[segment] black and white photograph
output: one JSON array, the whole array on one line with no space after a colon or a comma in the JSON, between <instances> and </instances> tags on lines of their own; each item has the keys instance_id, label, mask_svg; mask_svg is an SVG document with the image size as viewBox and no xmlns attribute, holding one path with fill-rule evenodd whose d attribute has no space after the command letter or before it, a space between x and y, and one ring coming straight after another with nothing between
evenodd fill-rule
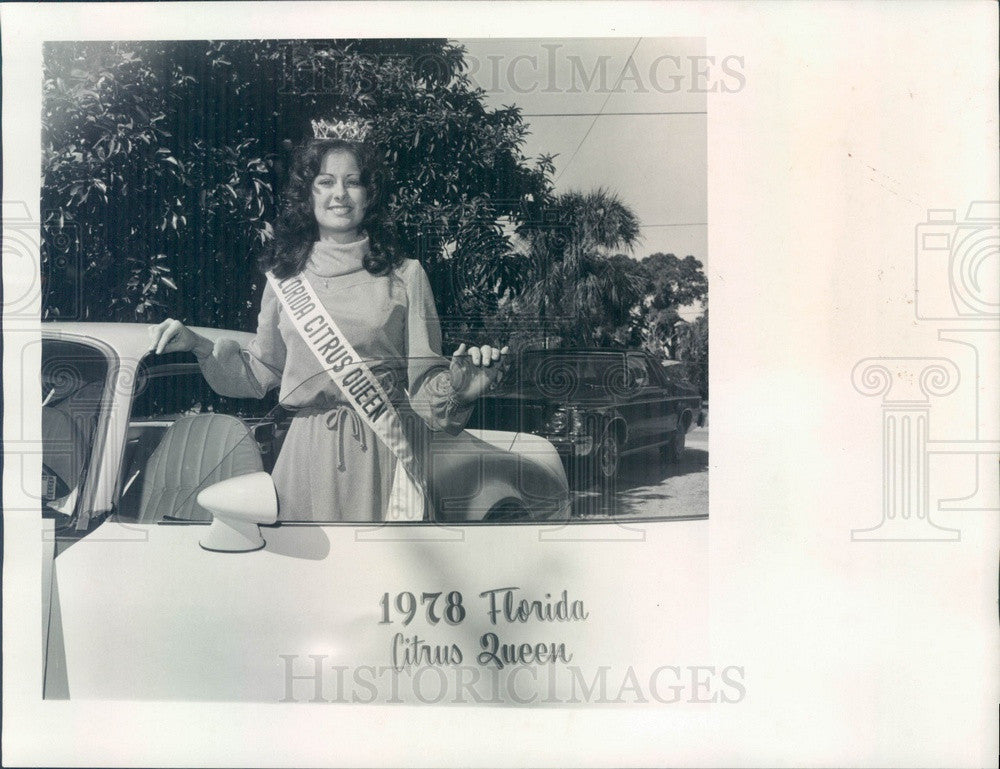
<instances>
[{"instance_id":1,"label":"black and white photograph","mask_svg":"<svg viewBox=\"0 0 1000 769\"><path fill-rule=\"evenodd\" d=\"M337 661L349 662L348 682L373 700L395 697L402 678L412 701L464 701L462 687L520 664L575 671L572 642L539 640L518 623L587 620L586 602L547 585L544 568L513 588L475 593L489 621L473 621L459 589L378 591L340 607L380 618L361 634L302 613L302 604L233 596L233 580L272 579L324 589L351 577L340 538L385 540L372 566L430 548L443 560L455 560L468 525L531 526L527 534L565 538L635 538L625 521L703 522L708 516L708 282L706 272L706 94L709 83L736 90L745 82L738 56L711 66L701 39L396 39L50 42L43 47L41 252L42 508L52 533L43 689L46 698L118 697L276 701L328 695ZM585 702L590 696L573 673L528 696L490 684L487 701L511 704ZM310 645L316 633L349 651L329 658L315 693L298 680L323 648ZM409 632L413 621L454 626L441 642ZM149 568L153 556L186 564L184 588L173 570ZM270 627L269 645L238 646L262 626ZM715 685L741 697L740 672ZM191 601L227 607L211 621ZM123 604L156 613L139 626ZM184 596L170 612L155 596ZM182 643L202 653L167 653ZM507 635L488 629L513 622ZM429 564L426 579L444 578Z\"/></svg>"},{"instance_id":2,"label":"black and white photograph","mask_svg":"<svg viewBox=\"0 0 1000 769\"><path fill-rule=\"evenodd\" d=\"M857 1L839 4L464 2L11 3L1 8L3 84L3 765L534 766L996 765L995 704L1000 701L996 566L1000 480L1000 267L996 9L971 1L942 7Z\"/></svg>"}]
</instances>

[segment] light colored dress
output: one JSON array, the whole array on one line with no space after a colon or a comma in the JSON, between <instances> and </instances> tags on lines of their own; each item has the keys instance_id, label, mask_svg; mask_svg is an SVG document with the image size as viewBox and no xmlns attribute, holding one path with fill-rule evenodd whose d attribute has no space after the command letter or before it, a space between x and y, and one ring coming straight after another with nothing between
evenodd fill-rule
<instances>
[{"instance_id":1,"label":"light colored dress","mask_svg":"<svg viewBox=\"0 0 1000 769\"><path fill-rule=\"evenodd\" d=\"M262 398L270 389L280 386L279 403L293 412L293 419L272 473L279 501L279 521L383 521L396 463L393 454L353 410L296 330L268 282L262 298L256 336L244 349L233 339L218 339L211 354L198 355L199 365L210 386L222 396ZM460 432L473 408L455 401L447 360L441 356L441 330L429 282L420 262L408 259L387 276L373 276L361 264L370 244L367 238L345 245L323 240L315 244L303 274L346 339L365 360L395 404L419 464L428 439L427 429Z\"/></svg>"}]
</instances>

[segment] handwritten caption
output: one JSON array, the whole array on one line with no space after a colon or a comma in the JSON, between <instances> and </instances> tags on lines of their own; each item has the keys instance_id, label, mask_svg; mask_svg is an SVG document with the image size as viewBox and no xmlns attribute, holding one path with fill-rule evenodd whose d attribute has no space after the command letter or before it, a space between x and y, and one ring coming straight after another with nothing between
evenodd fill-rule
<instances>
[{"instance_id":1,"label":"handwritten caption","mask_svg":"<svg viewBox=\"0 0 1000 769\"><path fill-rule=\"evenodd\" d=\"M405 628L415 621L425 623L432 629L441 626L461 626L464 622L487 621L491 626L506 627L535 622L542 623L583 622L590 616L582 600L570 600L567 589L555 596L547 592L542 599L521 597L519 587L501 587L483 591L468 602L461 591L384 593L379 603L381 610L380 625L400 624ZM503 641L497 632L488 631L480 635L478 653L475 658L479 665L501 669L508 665L569 663L574 657L563 641L509 643ZM410 666L426 665L435 666L461 665L466 659L466 651L457 643L435 643L415 633L395 632L390 643L390 655L393 668L400 672Z\"/></svg>"}]
</instances>

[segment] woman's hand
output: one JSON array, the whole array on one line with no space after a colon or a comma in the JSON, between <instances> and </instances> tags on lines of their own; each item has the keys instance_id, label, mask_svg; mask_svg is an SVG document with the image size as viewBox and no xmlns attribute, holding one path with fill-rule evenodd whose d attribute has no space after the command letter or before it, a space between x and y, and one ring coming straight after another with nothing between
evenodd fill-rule
<instances>
[{"instance_id":1,"label":"woman's hand","mask_svg":"<svg viewBox=\"0 0 1000 769\"><path fill-rule=\"evenodd\" d=\"M150 342L149 351L158 354L172 352L193 351L205 354L211 354L214 348L213 342L192 331L179 321L174 319L168 319L159 324L149 327Z\"/></svg>"},{"instance_id":2,"label":"woman's hand","mask_svg":"<svg viewBox=\"0 0 1000 769\"><path fill-rule=\"evenodd\" d=\"M468 348L463 342L452 356L450 370L452 385L458 400L464 403L472 402L489 390L493 388L509 366L508 347L499 348L486 345Z\"/></svg>"}]
</instances>

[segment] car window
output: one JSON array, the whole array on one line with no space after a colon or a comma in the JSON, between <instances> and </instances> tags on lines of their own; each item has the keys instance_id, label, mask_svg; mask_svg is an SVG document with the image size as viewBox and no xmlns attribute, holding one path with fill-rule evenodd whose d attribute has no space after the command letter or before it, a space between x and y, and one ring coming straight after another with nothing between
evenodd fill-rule
<instances>
[{"instance_id":1,"label":"car window","mask_svg":"<svg viewBox=\"0 0 1000 769\"><path fill-rule=\"evenodd\" d=\"M690 389L694 389L689 373L688 364L679 362L672 362L668 365L659 367L659 373L663 380L669 385L675 385Z\"/></svg>"},{"instance_id":2,"label":"car window","mask_svg":"<svg viewBox=\"0 0 1000 769\"><path fill-rule=\"evenodd\" d=\"M523 354L514 374L515 386L521 389L536 390L548 397L568 400L577 399L589 399L619 395L628 391L626 371L623 355L601 351L557 351L531 351Z\"/></svg>"},{"instance_id":3,"label":"car window","mask_svg":"<svg viewBox=\"0 0 1000 769\"><path fill-rule=\"evenodd\" d=\"M630 380L636 387L646 387L651 383L650 374L645 358L640 356L633 355L629 355L627 363Z\"/></svg>"},{"instance_id":4,"label":"car window","mask_svg":"<svg viewBox=\"0 0 1000 769\"><path fill-rule=\"evenodd\" d=\"M276 396L272 393L269 398L262 399L225 397L212 390L202 374L195 357L189 353L170 353L157 356L147 356L140 364L133 393L131 421L147 421L172 422L184 415L207 413L229 414L246 419L259 419L265 417L276 403Z\"/></svg>"},{"instance_id":5,"label":"car window","mask_svg":"<svg viewBox=\"0 0 1000 769\"><path fill-rule=\"evenodd\" d=\"M184 521L208 521L210 516L195 503L196 493L222 473L234 470L272 469L273 465L274 415L277 395L273 392L263 399L225 397L213 391L205 379L194 356L186 352L147 356L140 364L134 379L130 416L120 477L117 513L119 519L146 523L176 519ZM195 425L193 417L219 417L219 419L202 419ZM237 460L244 460L237 469L230 466ZM255 456L259 459L260 469L252 463Z\"/></svg>"},{"instance_id":6,"label":"car window","mask_svg":"<svg viewBox=\"0 0 1000 769\"><path fill-rule=\"evenodd\" d=\"M42 489L43 513L51 515L74 515L80 499L99 425L109 368L108 360L103 352L89 344L61 340L43 339L41 374L42 398L42 438L43 446Z\"/></svg>"}]
</instances>

